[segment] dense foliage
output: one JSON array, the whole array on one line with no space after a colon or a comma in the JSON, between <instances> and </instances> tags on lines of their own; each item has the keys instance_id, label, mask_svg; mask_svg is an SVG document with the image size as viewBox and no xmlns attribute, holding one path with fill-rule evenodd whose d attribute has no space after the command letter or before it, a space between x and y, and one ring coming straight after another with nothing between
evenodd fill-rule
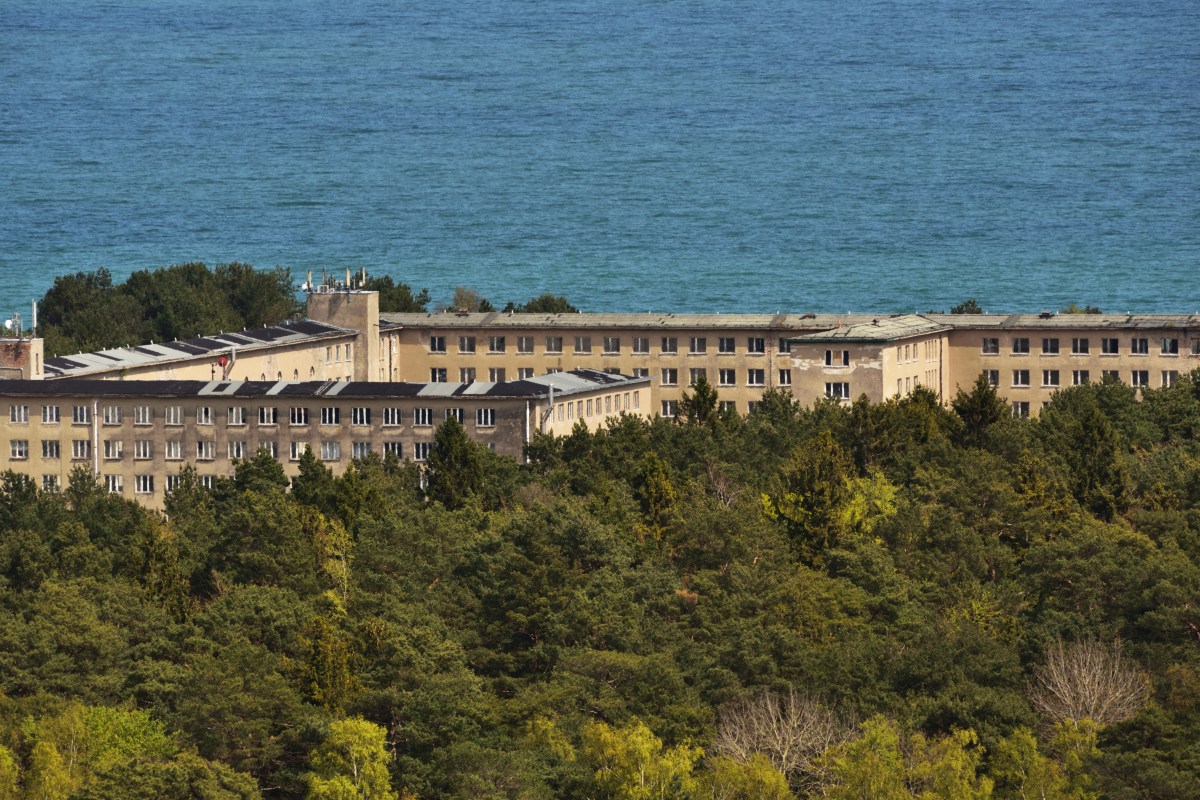
<instances>
[{"instance_id":1,"label":"dense foliage","mask_svg":"<svg viewBox=\"0 0 1200 800\"><path fill-rule=\"evenodd\" d=\"M114 285L107 269L59 276L39 303L39 326L48 355L63 355L154 341L167 341L276 324L298 311L291 274L283 268L265 271L235 262L209 268L202 263L190 263L132 273L124 283Z\"/></svg>"},{"instance_id":2,"label":"dense foliage","mask_svg":"<svg viewBox=\"0 0 1200 800\"><path fill-rule=\"evenodd\" d=\"M0 488L0 796L37 798L790 798L1187 798L1200 782L1200 375L1143 396L1115 382L1063 390L1035 421L1006 418L985 381L960 394L950 411L926 391L884 403L799 405L772 391L748 418L721 413L711 386L689 399L686 421L621 419L599 433L534 439L525 467L471 443L456 423L442 427L424 487L414 466L370 457L337 478L309 455L290 489L279 464L260 453L212 491L186 472L163 517L101 491L85 473L55 496L10 473Z\"/></svg>"}]
</instances>

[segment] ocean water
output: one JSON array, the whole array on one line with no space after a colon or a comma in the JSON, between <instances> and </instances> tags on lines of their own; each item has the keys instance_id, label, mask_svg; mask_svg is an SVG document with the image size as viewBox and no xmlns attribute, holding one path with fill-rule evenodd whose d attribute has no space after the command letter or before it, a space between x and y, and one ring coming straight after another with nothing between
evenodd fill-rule
<instances>
[{"instance_id":1,"label":"ocean water","mask_svg":"<svg viewBox=\"0 0 1200 800\"><path fill-rule=\"evenodd\" d=\"M63 273L107 267L116 275L184 261L247 261L263 267L386 273L447 301L455 285L470 285L498 304L550 290L589 310L767 311L928 311L974 296L990 310L1038 310L1088 302L1109 311L1200 311L1200 4L1192 0L1013 0L1003 3L968 0L430 0L414 3L370 0L0 0L0 312L23 311Z\"/></svg>"}]
</instances>

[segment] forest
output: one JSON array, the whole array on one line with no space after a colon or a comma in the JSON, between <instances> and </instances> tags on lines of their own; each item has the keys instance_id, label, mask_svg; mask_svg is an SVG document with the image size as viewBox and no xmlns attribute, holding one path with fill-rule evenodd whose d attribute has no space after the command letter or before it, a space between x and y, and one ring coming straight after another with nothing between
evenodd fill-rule
<instances>
[{"instance_id":1,"label":"forest","mask_svg":"<svg viewBox=\"0 0 1200 800\"><path fill-rule=\"evenodd\" d=\"M734 800L801 798L1115 798L1193 798L1200 793L1200 381L1200 371L1167 388L1138 390L1113 382L1064 389L1033 419L1014 419L985 380L961 390L947 408L925 389L893 401L801 404L774 390L747 417L722 412L714 388L694 386L675 420L621 417L599 432L533 439L524 465L472 443L453 419L442 425L426 467L371 455L336 477L309 453L293 482L264 451L238 464L235 476L207 490L187 466L162 515L105 492L83 471L55 495L10 472L0 488L0 798L170 798Z\"/></svg>"}]
</instances>

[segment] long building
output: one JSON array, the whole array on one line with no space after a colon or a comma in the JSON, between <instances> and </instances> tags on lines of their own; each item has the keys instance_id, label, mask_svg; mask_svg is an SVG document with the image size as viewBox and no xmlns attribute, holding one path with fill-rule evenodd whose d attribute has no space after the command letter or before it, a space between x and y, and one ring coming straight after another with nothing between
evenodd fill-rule
<instances>
[{"instance_id":1,"label":"long building","mask_svg":"<svg viewBox=\"0 0 1200 800\"><path fill-rule=\"evenodd\" d=\"M339 474L354 459L374 452L420 462L428 456L437 425L454 416L472 438L499 453L521 459L523 448L536 431L561 436L581 422L592 431L617 415L650 416L649 380L584 370L572 371L507 382L444 383L240 381L96 380L92 379L0 381L0 467L30 476L45 490L58 490L76 467L86 467L112 491L159 508L184 464L192 464L205 484L233 473L237 461L265 448L294 476L307 448Z\"/></svg>"}]
</instances>

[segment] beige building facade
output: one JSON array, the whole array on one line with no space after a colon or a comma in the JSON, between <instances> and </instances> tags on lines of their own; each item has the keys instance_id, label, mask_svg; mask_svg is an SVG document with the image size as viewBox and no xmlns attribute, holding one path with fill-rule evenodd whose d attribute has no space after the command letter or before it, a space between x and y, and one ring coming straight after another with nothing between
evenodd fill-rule
<instances>
[{"instance_id":1,"label":"beige building facade","mask_svg":"<svg viewBox=\"0 0 1200 800\"><path fill-rule=\"evenodd\" d=\"M373 452L422 463L428 456L437 426L453 415L472 438L499 453L522 459L524 446L537 431L562 436L580 421L592 431L620 414L648 417L649 381L581 370L510 383L432 384L366 382L17 380L0 382L0 467L30 476L46 491L62 488L75 467L85 467L111 491L159 508L185 463L193 466L205 484L232 474L237 461L266 448L293 477L306 447L338 474L354 459Z\"/></svg>"}]
</instances>

